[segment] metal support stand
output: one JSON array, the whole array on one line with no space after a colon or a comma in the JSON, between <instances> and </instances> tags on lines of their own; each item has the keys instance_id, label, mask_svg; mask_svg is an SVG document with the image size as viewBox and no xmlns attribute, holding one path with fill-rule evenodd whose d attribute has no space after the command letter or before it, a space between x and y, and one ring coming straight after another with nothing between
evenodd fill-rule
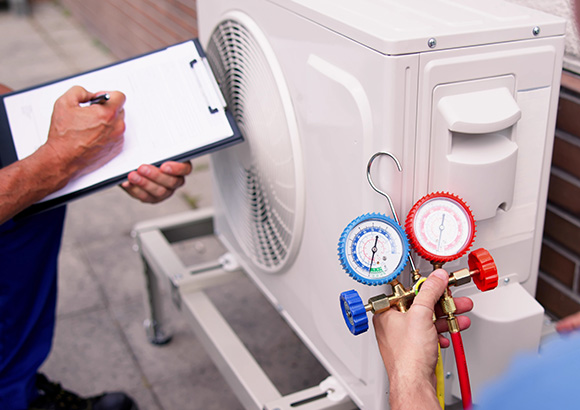
<instances>
[{"instance_id":1,"label":"metal support stand","mask_svg":"<svg viewBox=\"0 0 580 410\"><path fill-rule=\"evenodd\" d=\"M348 398L339 384L331 377L318 386L288 395L282 396L209 298L204 292L205 288L223 283L244 273L232 255L226 253L217 260L186 267L171 246L175 242L213 234L213 209L202 209L140 223L135 227L134 232L144 264L147 287L146 303L150 318L145 322L147 336L152 344L166 344L172 337L165 332L162 305L162 289L168 291L175 305L187 315L196 335L242 404L246 409L267 410L317 410L321 409L344 410L356 409L356 405Z\"/></svg>"}]
</instances>

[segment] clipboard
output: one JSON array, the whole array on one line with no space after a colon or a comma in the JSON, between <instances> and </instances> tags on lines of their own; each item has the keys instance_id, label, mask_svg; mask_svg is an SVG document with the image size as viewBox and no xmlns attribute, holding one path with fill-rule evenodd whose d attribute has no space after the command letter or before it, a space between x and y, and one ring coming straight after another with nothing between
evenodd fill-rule
<instances>
[{"instance_id":1,"label":"clipboard","mask_svg":"<svg viewBox=\"0 0 580 410\"><path fill-rule=\"evenodd\" d=\"M183 161L240 143L243 138L225 101L198 39L194 39L93 70L33 87L0 96L0 169L35 152L47 139L54 101L74 85L79 85L92 92L104 90L117 90L123 92L127 98L124 106L126 130L123 149L121 153L99 169L71 181L68 185L25 210L18 216L23 216L49 209L124 181L129 173L145 163L158 166L167 161Z\"/></svg>"}]
</instances>

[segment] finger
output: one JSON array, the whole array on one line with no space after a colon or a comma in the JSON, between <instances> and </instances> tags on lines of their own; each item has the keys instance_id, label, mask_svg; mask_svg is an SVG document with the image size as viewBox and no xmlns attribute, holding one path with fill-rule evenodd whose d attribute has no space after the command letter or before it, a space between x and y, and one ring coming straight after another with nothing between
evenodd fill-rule
<instances>
[{"instance_id":1,"label":"finger","mask_svg":"<svg viewBox=\"0 0 580 410\"><path fill-rule=\"evenodd\" d=\"M466 297L458 297L453 299L456 307L456 314L462 314L471 311L473 308L473 302L470 298ZM445 315L443 312L440 304L437 304L435 311L436 317L444 317Z\"/></svg>"},{"instance_id":2,"label":"finger","mask_svg":"<svg viewBox=\"0 0 580 410\"><path fill-rule=\"evenodd\" d=\"M428 308L433 312L435 306L447 287L449 276L443 269L437 269L429 275L429 276L422 285L415 299L411 308L415 306L423 306Z\"/></svg>"},{"instance_id":3,"label":"finger","mask_svg":"<svg viewBox=\"0 0 580 410\"><path fill-rule=\"evenodd\" d=\"M162 179L174 179L175 181L171 182L169 187L162 185L159 181L160 177L156 180L151 180L143 176L139 172L135 171L129 174L128 179L131 184L137 186L149 195L145 199L143 195L139 195L140 198L151 203L157 203L169 197L174 193L176 189L184 184L184 177L170 177L160 174Z\"/></svg>"},{"instance_id":4,"label":"finger","mask_svg":"<svg viewBox=\"0 0 580 410\"><path fill-rule=\"evenodd\" d=\"M562 323L557 323L555 327L556 331L559 333L568 333L573 331L576 330L577 327L573 324L568 322L564 322Z\"/></svg>"},{"instance_id":5,"label":"finger","mask_svg":"<svg viewBox=\"0 0 580 410\"><path fill-rule=\"evenodd\" d=\"M105 93L108 93L110 97L108 101L107 100L106 105L110 105L117 108L118 111L122 108L126 100L126 95L119 91L108 91Z\"/></svg>"},{"instance_id":6,"label":"finger","mask_svg":"<svg viewBox=\"0 0 580 410\"><path fill-rule=\"evenodd\" d=\"M144 185L147 181L138 182L134 181L143 188L147 189L147 186L153 189L154 185L158 185L168 189L175 189L183 185L184 181L184 178L180 176L175 176L168 173L162 172L161 169L149 164L145 164L140 166L137 170L138 175L148 180L151 184Z\"/></svg>"},{"instance_id":7,"label":"finger","mask_svg":"<svg viewBox=\"0 0 580 410\"><path fill-rule=\"evenodd\" d=\"M160 199L164 199L171 195L173 190L166 187L143 176L137 171L132 171L128 176L128 181L132 184L144 191L148 193L152 197Z\"/></svg>"},{"instance_id":8,"label":"finger","mask_svg":"<svg viewBox=\"0 0 580 410\"><path fill-rule=\"evenodd\" d=\"M471 311L473 308L473 300L468 297L456 297L458 298L454 298L454 301L457 309L456 313L458 314L462 314Z\"/></svg>"},{"instance_id":9,"label":"finger","mask_svg":"<svg viewBox=\"0 0 580 410\"><path fill-rule=\"evenodd\" d=\"M11 88L3 84L0 84L0 95L2 95L14 91Z\"/></svg>"},{"instance_id":10,"label":"finger","mask_svg":"<svg viewBox=\"0 0 580 410\"><path fill-rule=\"evenodd\" d=\"M192 166L190 161L182 162L169 161L164 163L160 166L160 170L165 173L176 176L186 176L190 174L192 170Z\"/></svg>"},{"instance_id":11,"label":"finger","mask_svg":"<svg viewBox=\"0 0 580 410\"><path fill-rule=\"evenodd\" d=\"M440 334L439 333L438 338L439 344L441 348L448 348L451 344L448 338Z\"/></svg>"},{"instance_id":12,"label":"finger","mask_svg":"<svg viewBox=\"0 0 580 410\"><path fill-rule=\"evenodd\" d=\"M134 185L128 181L126 181L121 184L121 188L127 192L131 196L145 203L155 203L160 201L149 193L143 189L138 186Z\"/></svg>"},{"instance_id":13,"label":"finger","mask_svg":"<svg viewBox=\"0 0 580 410\"><path fill-rule=\"evenodd\" d=\"M471 322L470 318L466 316L460 315L461 316L456 316L456 317L460 330L464 330L470 327L471 323ZM449 331L447 320L443 318L439 319L435 322L435 324L438 333L443 333Z\"/></svg>"},{"instance_id":14,"label":"finger","mask_svg":"<svg viewBox=\"0 0 580 410\"><path fill-rule=\"evenodd\" d=\"M580 312L564 318L557 322L555 327L558 332L562 333L566 333L574 330L580 328Z\"/></svg>"},{"instance_id":15,"label":"finger","mask_svg":"<svg viewBox=\"0 0 580 410\"><path fill-rule=\"evenodd\" d=\"M80 103L86 102L90 100L92 94L90 93L84 88L80 86L73 86L60 97L57 101L57 103L61 102L67 105L67 106L78 107Z\"/></svg>"},{"instance_id":16,"label":"finger","mask_svg":"<svg viewBox=\"0 0 580 410\"><path fill-rule=\"evenodd\" d=\"M124 120L125 118L125 113L124 109L121 108L116 114L115 123L113 132L119 135L124 134L124 133L126 129L126 124Z\"/></svg>"}]
</instances>

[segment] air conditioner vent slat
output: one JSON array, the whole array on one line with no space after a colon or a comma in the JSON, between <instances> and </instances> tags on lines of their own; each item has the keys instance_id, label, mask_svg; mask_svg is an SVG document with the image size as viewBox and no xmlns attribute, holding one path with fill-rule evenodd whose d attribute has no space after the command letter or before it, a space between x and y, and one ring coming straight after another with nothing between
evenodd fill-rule
<instances>
[{"instance_id":1,"label":"air conditioner vent slat","mask_svg":"<svg viewBox=\"0 0 580 410\"><path fill-rule=\"evenodd\" d=\"M243 145L213 154L214 174L217 178L216 185L224 201L226 217L236 240L246 255L258 267L270 272L280 271L299 244L302 229L303 201L303 184L298 182L299 171L295 153L299 152L297 136L291 133L288 115L289 108L280 91L281 85L272 65L272 55L266 55L263 45L245 25L233 19L226 19L215 29L207 48L207 56L229 106L246 141Z\"/></svg>"}]
</instances>

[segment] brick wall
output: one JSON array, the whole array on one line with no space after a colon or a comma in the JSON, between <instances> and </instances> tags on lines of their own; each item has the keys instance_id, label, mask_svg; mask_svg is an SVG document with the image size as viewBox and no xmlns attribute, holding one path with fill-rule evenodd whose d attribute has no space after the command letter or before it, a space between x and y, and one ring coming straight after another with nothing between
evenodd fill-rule
<instances>
[{"instance_id":1,"label":"brick wall","mask_svg":"<svg viewBox=\"0 0 580 410\"><path fill-rule=\"evenodd\" d=\"M60 0L61 4L73 14L86 28L89 32L97 38L119 59L124 59L148 52L175 43L197 37L196 0Z\"/></svg>"},{"instance_id":2,"label":"brick wall","mask_svg":"<svg viewBox=\"0 0 580 410\"><path fill-rule=\"evenodd\" d=\"M556 136L554 147L543 243L537 292L537 299L546 309L557 317L562 317L580 310L580 77L564 72L558 112Z\"/></svg>"}]
</instances>

